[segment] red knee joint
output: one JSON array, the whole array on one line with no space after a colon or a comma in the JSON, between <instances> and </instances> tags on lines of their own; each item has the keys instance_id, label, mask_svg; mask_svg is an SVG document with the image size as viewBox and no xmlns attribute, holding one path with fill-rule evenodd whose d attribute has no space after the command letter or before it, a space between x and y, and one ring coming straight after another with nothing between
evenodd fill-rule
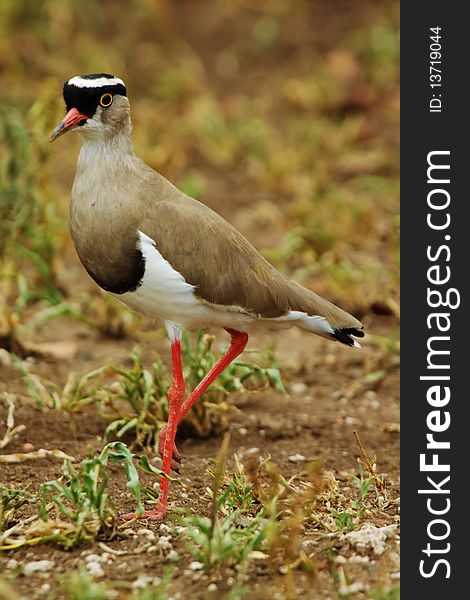
<instances>
[{"instance_id":1,"label":"red knee joint","mask_svg":"<svg viewBox=\"0 0 470 600\"><path fill-rule=\"evenodd\" d=\"M231 345L235 345L238 347L245 347L248 341L248 334L245 332L240 331L229 328L226 328L226 330L231 336Z\"/></svg>"}]
</instances>

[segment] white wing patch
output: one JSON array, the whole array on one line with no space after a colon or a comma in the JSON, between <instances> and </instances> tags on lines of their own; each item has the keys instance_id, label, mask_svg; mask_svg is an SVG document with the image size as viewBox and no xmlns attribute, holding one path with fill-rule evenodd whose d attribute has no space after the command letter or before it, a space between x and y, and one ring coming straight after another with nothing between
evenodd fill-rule
<instances>
[{"instance_id":1,"label":"white wing patch","mask_svg":"<svg viewBox=\"0 0 470 600\"><path fill-rule=\"evenodd\" d=\"M272 318L263 318L247 313L242 307L213 304L198 298L195 294L195 286L187 283L181 273L175 270L157 249L156 242L140 230L137 246L145 260L145 271L140 285L135 291L113 296L137 312L150 316L166 326L170 338L177 339L181 336L181 330L208 327L229 327L242 331L250 331L254 329L282 329L296 326L329 339L334 331L327 319L321 316L310 316L300 311L291 311L282 317Z\"/></svg>"},{"instance_id":2,"label":"white wing patch","mask_svg":"<svg viewBox=\"0 0 470 600\"><path fill-rule=\"evenodd\" d=\"M163 257L156 247L156 242L140 230L137 246L145 260L145 272L140 285L135 291L126 293L116 297L136 311L153 317L161 321L169 321L182 329L187 323L187 316L197 310L198 302L194 295L194 286L187 283L182 275L172 267L170 263Z\"/></svg>"},{"instance_id":3,"label":"white wing patch","mask_svg":"<svg viewBox=\"0 0 470 600\"><path fill-rule=\"evenodd\" d=\"M139 313L147 315L166 326L170 336L177 338L179 330L201 328L213 326L218 327L232 327L245 331L253 318L245 314L232 313L228 308L217 305L210 305L195 296L195 286L186 282L184 278L162 255L156 247L156 242L140 230L137 246L145 260L145 271L140 286L134 291L114 296L125 305Z\"/></svg>"},{"instance_id":4,"label":"white wing patch","mask_svg":"<svg viewBox=\"0 0 470 600\"><path fill-rule=\"evenodd\" d=\"M271 321L281 324L285 322L288 327L295 325L303 329L307 330L325 338L330 339L334 331L327 319L323 316L315 315L312 316L300 311L290 311L287 315L280 317L265 320L266 322Z\"/></svg>"},{"instance_id":5,"label":"white wing patch","mask_svg":"<svg viewBox=\"0 0 470 600\"><path fill-rule=\"evenodd\" d=\"M182 295L193 294L194 286L187 283L182 275L173 268L157 249L155 241L141 231L139 231L139 237L138 248L142 253L146 262L143 285L148 284L154 289L159 289L168 293L175 293L177 296Z\"/></svg>"}]
</instances>

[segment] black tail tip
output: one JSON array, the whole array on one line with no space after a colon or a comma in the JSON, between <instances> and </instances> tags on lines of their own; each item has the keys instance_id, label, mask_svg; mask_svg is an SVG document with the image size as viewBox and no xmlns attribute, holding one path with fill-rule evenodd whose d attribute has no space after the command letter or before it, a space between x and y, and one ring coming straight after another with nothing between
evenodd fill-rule
<instances>
[{"instance_id":1,"label":"black tail tip","mask_svg":"<svg viewBox=\"0 0 470 600\"><path fill-rule=\"evenodd\" d=\"M349 346L354 347L360 348L361 346L351 336L359 337L360 338L364 337L364 331L356 328L338 328L334 330L332 335L335 340Z\"/></svg>"}]
</instances>

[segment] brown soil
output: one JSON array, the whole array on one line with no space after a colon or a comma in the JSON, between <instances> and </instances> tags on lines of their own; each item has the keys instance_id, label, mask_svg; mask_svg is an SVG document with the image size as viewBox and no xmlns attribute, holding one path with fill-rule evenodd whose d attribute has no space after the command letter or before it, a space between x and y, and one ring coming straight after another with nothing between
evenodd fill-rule
<instances>
[{"instance_id":1,"label":"brown soil","mask_svg":"<svg viewBox=\"0 0 470 600\"><path fill-rule=\"evenodd\" d=\"M399 438L396 426L399 420L399 383L398 358L386 359L385 352L366 342L360 352L293 329L275 335L265 334L251 336L248 348L274 348L290 398L271 391L231 395L230 402L239 409L230 416L231 441L228 468L234 468L233 451L243 459L255 447L261 457L271 456L286 478L303 469L288 458L296 453L321 462L325 473L331 472L346 490L357 467L358 450L353 433L356 429L369 456L377 456L377 472L386 478L388 507L365 514L362 522L381 526L399 523ZM258 84L273 86L302 62L300 52L321 52L331 48L357 24L372 24L383 3L343 1L336 3L313 3L310 18L284 23L284 31L276 48L260 57L241 52L240 78L236 81L221 79L212 58L216 50L234 36L243 37L250 26L250 6L248 2L246 18L211 31L211 10L200 3L183 2L180 10L175 9L173 25L202 60L215 94L234 84L255 95ZM295 569L293 591L284 574L264 560L251 562L245 584L248 600L271 598L338 598L340 572L342 568L349 582L364 582L364 589L351 590L349 598L373 599L373 591L396 586L395 572L399 570L396 538L388 540L386 551L380 555L365 552L369 559L363 563L347 560L358 552L341 542L339 534L331 538L305 526L302 536L304 552L315 559L315 576ZM1 453L22 452L39 448L59 449L81 461L91 449L100 450L105 423L90 406L72 417L58 411L40 411L28 397L22 377L3 354L0 359L0 394L7 391L15 396L15 423L26 427ZM110 340L71 319L49 321L35 332L33 343L69 341L77 345L73 358L49 359L41 356L31 359L31 371L62 386L70 372L86 372L108 363L124 364L138 339ZM260 248L274 247L284 230L276 221L254 217L262 215L262 201L241 172L218 173L208 165L199 165L210 183L203 200L229 220ZM106 542L111 549L129 553L113 556L102 566L107 584L117 590L117 598L127 598L130 588L122 589L122 581L133 582L142 574L160 578L169 564L164 550L155 542L146 544L151 534L140 531L143 527L161 537L160 524L137 522L128 525L135 533ZM60 598L56 576L76 568L89 553L101 555L105 552L98 542L67 551L45 544L7 552L0 559L0 573L9 578L15 571L6 566L12 558L22 564L44 559L55 561L54 571L17 577L11 585L25 600ZM178 445L184 460L181 475L185 491L176 485L171 488L171 507L183 507L202 515L209 515L210 502L205 491L210 482L206 469L220 448L221 436L207 439L180 439ZM171 542L179 556L167 598L225 599L238 572L234 570L206 573L187 569L192 558L182 540L175 536ZM62 462L51 457L17 464L0 464L0 482L14 489L29 486L34 493L43 482L60 477ZM73 253L64 259L63 284L71 297L83 290L94 290ZM134 506L120 468L110 465L110 490L120 512L129 512ZM363 318L367 334L395 338L398 325L394 317L369 314ZM154 341L138 341L145 365L159 352L169 366L169 349L165 338L155 336ZM363 376L384 368L386 362L386 376L360 385ZM0 403L0 439L4 432L6 409ZM346 558L346 563L335 563L331 558L331 549ZM216 332L219 348L226 343L226 336ZM253 197L259 204L258 213L251 211ZM351 18L344 19L345 10Z\"/></svg>"},{"instance_id":2,"label":"brown soil","mask_svg":"<svg viewBox=\"0 0 470 600\"><path fill-rule=\"evenodd\" d=\"M386 477L387 491L391 503L387 509L369 514L363 521L380 526L396 523L399 491L399 441L397 433L387 429L399 419L397 368L393 368L374 390L360 391L346 401L346 396L355 382L375 362L377 350L366 346L360 353L292 330L276 336L251 337L250 348L264 347L272 342L283 369L290 397L286 398L272 391L235 395L231 402L240 409L230 418L231 451L236 451L243 460L247 450L258 447L261 457L271 456L287 478L300 471L299 464L290 462L289 457L296 454L318 460L345 486L357 469L356 457L360 455L352 431L357 430L369 455L377 457L378 472ZM84 459L90 448L100 450L105 424L91 408L70 418L60 411L42 411L25 401L15 413L15 424L25 424L25 431L3 451L10 453L42 448L60 449L78 460ZM188 508L198 514L209 514L211 504L204 492L211 481L205 470L220 448L221 437L205 439L181 439L178 445L184 459L181 476L186 488L182 497L179 486L172 487L171 506ZM119 363L135 342L127 340L111 342L83 330L74 332L80 341L80 355L75 360L37 361L31 369L46 378L63 384L70 370L86 371L105 363L103 355ZM114 550L128 550L129 554L118 556L103 566L106 581L121 580L132 582L142 573L153 577L162 575L167 563L158 548L144 554L138 553L146 538L138 535L133 538L117 539L107 543ZM313 580L300 572L296 574L296 587L307 598L335 598L334 568L328 558L328 547L337 545L339 554L351 556L355 551L341 549L338 536L332 540L316 535L305 526L304 541L315 540L315 546L305 546L315 557L317 572ZM186 569L192 558L181 541L176 538L172 542L180 557L170 592L181 592L180 598L188 598L186 591L189 587L194 598L219 598L229 591L226 571L208 576ZM13 465L0 465L1 481L10 487L21 488L28 484L33 492L44 482L61 475L61 460L46 458ZM103 554L103 549L95 543L68 552L46 544L9 552L1 562L14 558L21 563L46 559L55 561L54 575L77 567L89 553ZM390 542L384 555L373 557L366 565L354 564L347 566L348 579L364 581L370 589L396 583L390 579L390 574L397 570L395 542ZM283 589L283 575L267 570L265 562L259 568L255 561L250 567L248 580L249 598L267 598L277 589ZM48 581L53 591L57 582L46 573L16 578L15 587L27 599L44 598L51 592L41 586ZM131 511L134 506L119 467L110 467L110 490L120 512ZM3 389L21 398L24 388L17 371L8 366L0 369ZM158 344L141 343L144 364L148 364L156 349L169 359L166 344L163 339ZM377 317L367 321L368 332L387 334L392 323L387 318ZM43 338L63 337L63 329L49 324ZM159 524L137 522L129 526L136 531L144 527L159 533ZM209 593L206 588L212 582L217 584L217 591ZM371 597L360 592L351 596L359 598ZM233 469L233 460L230 456L228 467Z\"/></svg>"}]
</instances>

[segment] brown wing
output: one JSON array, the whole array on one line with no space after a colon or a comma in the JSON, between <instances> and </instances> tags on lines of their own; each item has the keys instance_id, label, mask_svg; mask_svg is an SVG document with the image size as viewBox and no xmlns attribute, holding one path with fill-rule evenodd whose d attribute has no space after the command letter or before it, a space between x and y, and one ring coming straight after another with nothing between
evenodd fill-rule
<instances>
[{"instance_id":1,"label":"brown wing","mask_svg":"<svg viewBox=\"0 0 470 600\"><path fill-rule=\"evenodd\" d=\"M182 274L186 281L196 287L195 295L209 302L217 304L240 306L249 312L268 317L276 317L287 313L289 309L287 299L280 293L278 280L282 277L256 250L240 233L216 213L201 203L190 198L184 198L180 201L161 201L154 206L155 212L147 222L142 224L142 230L154 240L157 248L176 270Z\"/></svg>"},{"instance_id":2,"label":"brown wing","mask_svg":"<svg viewBox=\"0 0 470 600\"><path fill-rule=\"evenodd\" d=\"M266 318L278 317L286 314L291 310L299 310L308 314L325 316L333 327L362 329L361 323L343 310L298 284L285 277L264 259L245 237L219 215L203 204L179 193L173 188L175 193L148 208L148 216L141 224L142 231L152 238L163 257L190 283L196 287L195 294L209 303L242 307L247 312Z\"/></svg>"}]
</instances>

